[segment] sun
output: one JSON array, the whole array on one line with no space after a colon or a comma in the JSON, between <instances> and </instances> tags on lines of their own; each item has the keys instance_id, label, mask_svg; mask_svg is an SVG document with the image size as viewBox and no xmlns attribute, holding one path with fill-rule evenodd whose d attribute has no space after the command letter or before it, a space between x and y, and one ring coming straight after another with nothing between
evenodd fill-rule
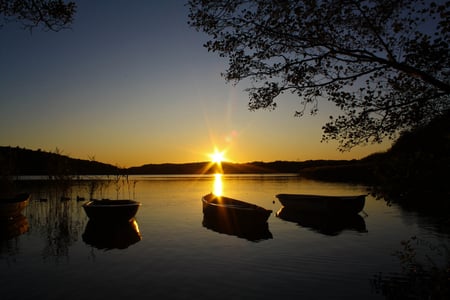
<instances>
[{"instance_id":1,"label":"sun","mask_svg":"<svg viewBox=\"0 0 450 300\"><path fill-rule=\"evenodd\" d=\"M226 160L225 155L225 151L220 151L217 149L215 149L214 153L210 154L211 161L214 163L219 164Z\"/></svg>"}]
</instances>

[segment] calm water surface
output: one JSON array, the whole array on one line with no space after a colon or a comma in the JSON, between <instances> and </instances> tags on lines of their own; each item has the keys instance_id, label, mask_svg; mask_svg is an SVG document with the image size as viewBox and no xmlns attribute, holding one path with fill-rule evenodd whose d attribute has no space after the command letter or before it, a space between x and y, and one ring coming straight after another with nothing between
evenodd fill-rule
<instances>
[{"instance_id":1,"label":"calm water surface","mask_svg":"<svg viewBox=\"0 0 450 300\"><path fill-rule=\"evenodd\" d=\"M301 179L295 176L230 176L218 180L213 176L148 176L130 177L128 182L118 181L108 184L76 184L64 191L48 187L38 186L32 189L32 201L25 211L23 219L3 230L0 242L0 275L1 299L271 299L385 299L374 285L374 279L379 273L391 276L400 272L401 267L393 252L401 249L400 242L415 235L431 243L449 244L449 236L435 232L431 223L423 222L415 213L408 213L395 206L387 206L385 201L368 196L363 213L351 220L331 220L304 218L280 218L276 214L282 207L274 195L281 193L357 194L366 193L365 187L345 184L333 184ZM224 195L254 203L274 211L268 221L268 227L253 235L235 234L219 230L203 220L201 196L221 188ZM88 220L76 196L88 199L92 195L98 198L134 198L142 203L135 220L130 226L110 229L94 226ZM68 196L71 200L61 201L61 196Z\"/></svg>"}]
</instances>

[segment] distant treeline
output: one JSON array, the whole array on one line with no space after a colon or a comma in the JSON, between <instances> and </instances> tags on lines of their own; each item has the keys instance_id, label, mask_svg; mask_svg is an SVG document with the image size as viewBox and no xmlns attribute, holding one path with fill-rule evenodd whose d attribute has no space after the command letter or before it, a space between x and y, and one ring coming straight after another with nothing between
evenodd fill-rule
<instances>
[{"instance_id":1,"label":"distant treeline","mask_svg":"<svg viewBox=\"0 0 450 300\"><path fill-rule=\"evenodd\" d=\"M31 150L18 147L0 147L0 165L1 167L0 174L4 176L9 175L13 176L20 175L46 175L50 176L71 175L100 175L117 174L118 168L115 166L94 161L71 158L65 155L40 150Z\"/></svg>"},{"instance_id":2,"label":"distant treeline","mask_svg":"<svg viewBox=\"0 0 450 300\"><path fill-rule=\"evenodd\" d=\"M260 162L238 163L222 162L221 166L208 162L203 162L179 164L149 164L138 167L133 167L126 169L127 174L211 174L219 172L223 172L225 174L263 174L286 173L294 173L298 174L301 170L306 168L333 165L345 165L350 163L350 161L336 161L319 160L315 161L294 162L290 161Z\"/></svg>"},{"instance_id":3,"label":"distant treeline","mask_svg":"<svg viewBox=\"0 0 450 300\"><path fill-rule=\"evenodd\" d=\"M375 153L360 160L351 161L344 163L317 165L302 169L298 172L303 176L328 181L350 181L369 184L380 187L386 192L399 195L414 195L421 197L431 198L434 193L442 196L446 202L450 202L450 187L448 177L450 170L450 110L440 117L435 119L429 124L411 132L404 132L387 152Z\"/></svg>"},{"instance_id":4,"label":"distant treeline","mask_svg":"<svg viewBox=\"0 0 450 300\"><path fill-rule=\"evenodd\" d=\"M37 150L31 150L18 147L0 147L0 162L3 175L46 175L50 176L69 175L116 175L169 174L210 174L221 172L228 174L298 173L304 169L317 168L329 166L345 166L353 163L356 161L336 160L329 161L324 160L297 162L286 161L264 162L235 163L223 162L220 166L207 162L182 163L178 164L169 163L157 164L148 164L138 167L122 168L112 165L90 160L75 159L61 154Z\"/></svg>"}]
</instances>

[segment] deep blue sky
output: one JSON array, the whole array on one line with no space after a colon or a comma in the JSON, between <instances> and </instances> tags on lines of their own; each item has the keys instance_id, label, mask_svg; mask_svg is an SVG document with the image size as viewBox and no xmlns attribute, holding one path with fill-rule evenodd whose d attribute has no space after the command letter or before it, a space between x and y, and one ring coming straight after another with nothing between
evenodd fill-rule
<instances>
[{"instance_id":1,"label":"deep blue sky","mask_svg":"<svg viewBox=\"0 0 450 300\"><path fill-rule=\"evenodd\" d=\"M77 2L77 11L72 28L55 33L37 29L30 33L16 24L6 24L0 32L0 145L53 151L57 148L67 155L84 159L94 156L96 160L126 167L152 163L205 161L214 148L225 151L227 159L238 162L257 161L360 158L374 152L384 150L386 145L359 147L348 153L337 152L335 143L320 143L322 126L333 109L329 104L321 104L319 116L298 118L293 117L298 100L294 95L280 97L277 111L261 111L251 112L247 109L248 97L244 90L247 86L245 82L235 86L226 82L220 75L227 67L226 60L202 47L208 37L187 26L188 10L183 0L157 1L97 1L81 0Z\"/></svg>"}]
</instances>

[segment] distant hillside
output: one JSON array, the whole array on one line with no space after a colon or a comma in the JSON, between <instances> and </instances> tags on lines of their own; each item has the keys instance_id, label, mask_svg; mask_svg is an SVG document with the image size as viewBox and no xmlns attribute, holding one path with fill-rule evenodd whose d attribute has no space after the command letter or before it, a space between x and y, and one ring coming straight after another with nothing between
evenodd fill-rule
<instances>
[{"instance_id":1,"label":"distant hillside","mask_svg":"<svg viewBox=\"0 0 450 300\"><path fill-rule=\"evenodd\" d=\"M282 173L298 173L301 169L313 166L336 165L347 164L349 161L333 161L320 160L316 161L295 162L287 161L263 162L236 163L223 162L220 167L209 162L203 162L179 164L172 164L168 163L164 164L149 164L138 167L133 167L126 169L127 174L212 174L220 171L226 174L259 174Z\"/></svg>"},{"instance_id":2,"label":"distant hillside","mask_svg":"<svg viewBox=\"0 0 450 300\"><path fill-rule=\"evenodd\" d=\"M38 150L31 150L18 147L0 147L0 165L2 166L0 175L46 175L50 176L73 175L103 175L126 174L130 175L147 174L211 174L220 171L218 166L209 162L201 162L174 164L173 163L153 164L148 164L138 167L132 167L124 169L120 169L115 166L95 161L76 159L64 155ZM349 165L353 161L336 161L318 160L316 161L293 162L287 161L263 162L235 163L223 162L221 171L227 174L253 174L282 173L299 173L302 169L314 167L337 166Z\"/></svg>"},{"instance_id":3,"label":"distant hillside","mask_svg":"<svg viewBox=\"0 0 450 300\"><path fill-rule=\"evenodd\" d=\"M114 166L94 161L75 159L64 155L38 150L32 150L15 147L0 147L0 167L1 165L0 175L47 175L51 176L70 175L94 175L117 174L118 168Z\"/></svg>"},{"instance_id":4,"label":"distant hillside","mask_svg":"<svg viewBox=\"0 0 450 300\"><path fill-rule=\"evenodd\" d=\"M402 135L385 155L380 157L373 157L374 160L378 162L378 167L376 170L382 183L386 185L392 183L413 189L419 189L426 192L435 191L441 191L449 195L450 188L448 179L448 175L450 170L450 111L441 117L437 118L428 125L411 132L407 132Z\"/></svg>"},{"instance_id":5,"label":"distant hillside","mask_svg":"<svg viewBox=\"0 0 450 300\"><path fill-rule=\"evenodd\" d=\"M383 153L376 153L359 160L351 161L341 164L316 166L300 169L300 175L315 179L331 181L349 181L365 183L382 186L384 190L390 190L394 193L401 194L419 194L435 192L450 195L450 187L448 183L448 176L450 169L450 111L436 119L429 124L411 132L404 132L389 150Z\"/></svg>"}]
</instances>

